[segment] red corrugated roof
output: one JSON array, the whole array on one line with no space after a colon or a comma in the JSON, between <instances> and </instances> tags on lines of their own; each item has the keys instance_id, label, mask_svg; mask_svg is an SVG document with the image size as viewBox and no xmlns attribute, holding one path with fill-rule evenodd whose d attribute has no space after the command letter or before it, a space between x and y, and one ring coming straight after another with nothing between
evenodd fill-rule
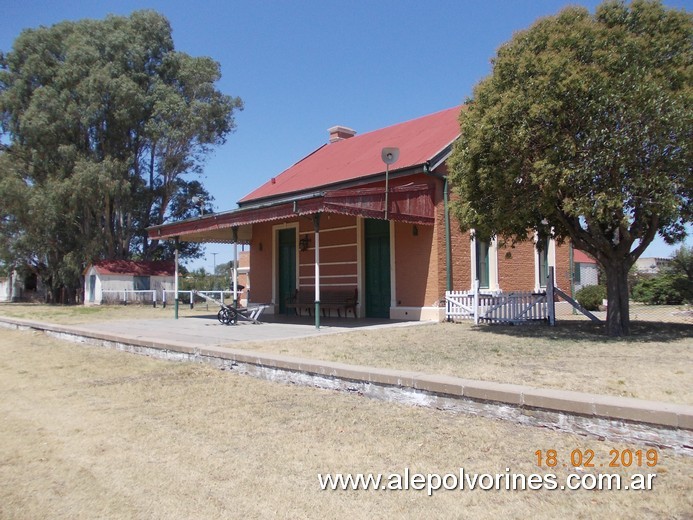
<instances>
[{"instance_id":1,"label":"red corrugated roof","mask_svg":"<svg viewBox=\"0 0 693 520\"><path fill-rule=\"evenodd\" d=\"M596 261L581 250L576 249L575 248L573 257L573 261L579 263L591 263L596 264Z\"/></svg>"},{"instance_id":2,"label":"red corrugated roof","mask_svg":"<svg viewBox=\"0 0 693 520\"><path fill-rule=\"evenodd\" d=\"M252 201L308 191L385 172L385 166L381 158L382 147L399 147L400 156L397 162L389 168L391 172L422 165L432 158L457 138L460 132L458 118L461 107L459 106L416 119L353 137L323 146L263 185L241 199L239 203L243 204Z\"/></svg>"},{"instance_id":3,"label":"red corrugated roof","mask_svg":"<svg viewBox=\"0 0 693 520\"><path fill-rule=\"evenodd\" d=\"M147 276L174 276L175 272L174 263L171 261L143 261L121 260L102 260L92 263L97 273L104 275L124 275Z\"/></svg>"}]
</instances>

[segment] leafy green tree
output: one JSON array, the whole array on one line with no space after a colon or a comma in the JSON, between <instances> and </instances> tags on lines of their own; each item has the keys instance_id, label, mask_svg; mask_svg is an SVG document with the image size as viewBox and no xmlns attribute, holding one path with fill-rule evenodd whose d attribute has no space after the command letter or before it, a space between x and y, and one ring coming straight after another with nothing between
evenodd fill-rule
<instances>
[{"instance_id":1,"label":"leafy green tree","mask_svg":"<svg viewBox=\"0 0 693 520\"><path fill-rule=\"evenodd\" d=\"M670 265L666 269L667 272L675 276L679 276L685 279L690 288L693 289L693 246L687 247L683 245L675 252L671 259Z\"/></svg>"},{"instance_id":2,"label":"leafy green tree","mask_svg":"<svg viewBox=\"0 0 693 520\"><path fill-rule=\"evenodd\" d=\"M658 233L672 244L685 237L685 224L691 221L693 117L693 19L688 12L671 10L654 1L638 0L629 5L615 1L604 2L592 16L586 9L575 7L540 21L501 47L493 61L493 73L475 87L473 98L461 115L461 134L450 162L452 183L459 197L454 209L462 226L483 235L518 241L554 236L559 242L568 239L595 258L605 271L608 297L607 334L616 335L629 334L628 271Z\"/></svg>"},{"instance_id":3,"label":"leafy green tree","mask_svg":"<svg viewBox=\"0 0 693 520\"><path fill-rule=\"evenodd\" d=\"M221 93L214 87L220 76L219 65L208 57L196 58L174 50L169 21L153 11L138 11L127 17L110 16L103 20L83 20L23 31L6 54L0 54L0 190L0 256L8 265L30 264L54 291L61 287L80 288L82 270L89 261L100 258L154 258L171 254L169 250L146 237L146 227L197 210L194 203L180 194L194 193L211 200L201 183L184 176L200 173L205 156L213 146L220 145L235 127L234 112L243 108L241 100ZM201 250L193 245L183 253L195 257Z\"/></svg>"},{"instance_id":4,"label":"leafy green tree","mask_svg":"<svg viewBox=\"0 0 693 520\"><path fill-rule=\"evenodd\" d=\"M672 305L684 303L693 303L693 247L688 247L684 245L676 251L668 265L662 268L661 272L654 276L641 281L633 288L633 299L650 304L668 304Z\"/></svg>"}]
</instances>

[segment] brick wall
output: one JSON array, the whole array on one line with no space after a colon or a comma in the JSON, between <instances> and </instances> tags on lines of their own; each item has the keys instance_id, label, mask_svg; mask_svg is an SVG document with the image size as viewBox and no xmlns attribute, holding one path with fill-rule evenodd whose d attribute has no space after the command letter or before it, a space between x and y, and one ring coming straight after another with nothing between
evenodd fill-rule
<instances>
[{"instance_id":1,"label":"brick wall","mask_svg":"<svg viewBox=\"0 0 693 520\"><path fill-rule=\"evenodd\" d=\"M498 283L501 291L531 291L535 289L535 274L538 269L535 246L532 240L528 240L513 247L509 245L499 246L497 255L498 267ZM461 231L459 223L452 212L450 217L451 225L452 274L453 290L472 290L472 243L469 231ZM445 293L445 245L444 208L442 194L436 206L436 213L435 240L439 245L439 285L441 294ZM555 267L556 285L568 291L570 287L569 274L569 243L555 247Z\"/></svg>"}]
</instances>

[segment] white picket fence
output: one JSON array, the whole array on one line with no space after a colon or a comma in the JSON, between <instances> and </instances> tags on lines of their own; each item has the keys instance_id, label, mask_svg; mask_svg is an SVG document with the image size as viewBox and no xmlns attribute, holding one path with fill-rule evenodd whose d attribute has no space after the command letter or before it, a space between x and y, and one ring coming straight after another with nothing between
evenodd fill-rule
<instances>
[{"instance_id":1,"label":"white picket fence","mask_svg":"<svg viewBox=\"0 0 693 520\"><path fill-rule=\"evenodd\" d=\"M446 316L449 321L472 320L477 324L482 321L500 323L515 323L538 320L549 321L549 310L546 293L517 292L494 294L483 294L472 291L448 291L446 295Z\"/></svg>"},{"instance_id":2,"label":"white picket fence","mask_svg":"<svg viewBox=\"0 0 693 520\"><path fill-rule=\"evenodd\" d=\"M155 308L157 305L157 294L156 290L139 290L124 289L120 290L102 290L103 296L103 303L109 304L118 303L125 305L132 303L151 303Z\"/></svg>"},{"instance_id":3,"label":"white picket fence","mask_svg":"<svg viewBox=\"0 0 693 520\"><path fill-rule=\"evenodd\" d=\"M481 293L479 287L478 279L474 285L474 291L446 291L445 299L446 303L446 319L450 321L473 320L476 325L481 322L498 323L509 323L513 324L534 321L546 321L551 325L555 325L555 314L553 273L551 269L546 291L537 292Z\"/></svg>"}]
</instances>

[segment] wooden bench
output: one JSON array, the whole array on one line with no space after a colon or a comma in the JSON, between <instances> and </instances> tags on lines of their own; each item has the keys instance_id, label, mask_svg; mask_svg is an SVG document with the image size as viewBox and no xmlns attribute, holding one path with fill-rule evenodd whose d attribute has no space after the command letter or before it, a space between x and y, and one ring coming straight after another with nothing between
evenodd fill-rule
<instances>
[{"instance_id":1,"label":"wooden bench","mask_svg":"<svg viewBox=\"0 0 693 520\"><path fill-rule=\"evenodd\" d=\"M343 309L347 318L348 314L348 311L351 310L354 317L356 317L356 306L358 302L358 297L357 288L352 289L345 289L341 290L335 289L326 289L321 291L320 298L320 306L324 315L332 309L336 309L340 318L341 316L341 310Z\"/></svg>"},{"instance_id":2,"label":"wooden bench","mask_svg":"<svg viewBox=\"0 0 693 520\"><path fill-rule=\"evenodd\" d=\"M288 297L286 303L286 309L294 309L295 313L300 316L303 309L307 310L309 316L310 316L314 307L314 290L302 289L297 289L293 295Z\"/></svg>"},{"instance_id":3,"label":"wooden bench","mask_svg":"<svg viewBox=\"0 0 693 520\"><path fill-rule=\"evenodd\" d=\"M332 310L337 310L339 318L341 315L341 311L344 310L346 318L350 309L355 318L356 306L358 302L358 294L357 289L322 289L320 295L320 307L324 317ZM304 308L310 317L315 306L315 293L314 289L297 289L294 295L287 300L286 307L294 309L299 316Z\"/></svg>"}]
</instances>

